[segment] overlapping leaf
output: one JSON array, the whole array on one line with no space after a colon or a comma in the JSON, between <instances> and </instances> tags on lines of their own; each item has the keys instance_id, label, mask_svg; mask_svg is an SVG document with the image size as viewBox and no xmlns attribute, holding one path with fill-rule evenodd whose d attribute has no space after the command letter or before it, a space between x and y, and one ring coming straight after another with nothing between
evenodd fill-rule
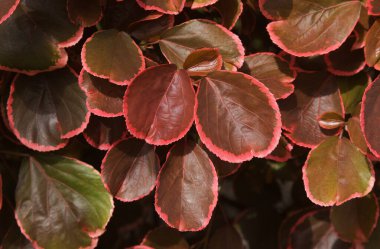
<instances>
[{"instance_id":1,"label":"overlapping leaf","mask_svg":"<svg viewBox=\"0 0 380 249\"><path fill-rule=\"evenodd\" d=\"M16 205L15 212L18 223L25 235L33 242L33 246L37 248L56 249L68 249L91 248L95 247L98 238L103 232L112 214L113 206L112 198L105 188L101 180L99 173L90 166L77 160L59 156L41 155L28 157L23 160L19 175L19 179L16 191Z\"/></svg>"},{"instance_id":2,"label":"overlapping leaf","mask_svg":"<svg viewBox=\"0 0 380 249\"><path fill-rule=\"evenodd\" d=\"M366 0L368 11L370 15L379 16L380 14L380 3L376 0Z\"/></svg>"},{"instance_id":3,"label":"overlapping leaf","mask_svg":"<svg viewBox=\"0 0 380 249\"><path fill-rule=\"evenodd\" d=\"M311 151L303 168L303 178L307 194L310 200L319 205L325 206L340 205L354 198L366 196L372 189L375 180L373 167L370 161L346 138L330 137L325 140Z\"/></svg>"},{"instance_id":4,"label":"overlapping leaf","mask_svg":"<svg viewBox=\"0 0 380 249\"><path fill-rule=\"evenodd\" d=\"M316 1L298 0L300 1L283 1L288 8L283 9L281 5L272 5L271 12L280 13L281 20L270 23L267 27L267 29L273 42L288 53L298 56L308 56L325 54L334 50L340 47L353 30L359 18L361 7L361 2L356 0L352 1L348 0ZM273 3L279 1L267 1L263 0L261 6L265 6L266 3Z\"/></svg>"},{"instance_id":5,"label":"overlapping leaf","mask_svg":"<svg viewBox=\"0 0 380 249\"><path fill-rule=\"evenodd\" d=\"M283 136L281 136L280 140L277 146L272 152L272 153L265 158L279 162L285 162L291 158L292 156L291 151L292 153L293 147L293 145Z\"/></svg>"},{"instance_id":6,"label":"overlapping leaf","mask_svg":"<svg viewBox=\"0 0 380 249\"><path fill-rule=\"evenodd\" d=\"M139 73L145 68L145 63L144 58L140 49L135 43L129 35L122 31L118 31L113 29L108 30L104 30L94 33L85 43L82 50L82 61L84 69L91 74L98 77L107 79L111 82L120 85L128 85L136 76Z\"/></svg>"},{"instance_id":7,"label":"overlapping leaf","mask_svg":"<svg viewBox=\"0 0 380 249\"><path fill-rule=\"evenodd\" d=\"M217 173L220 178L229 176L237 172L241 166L241 163L230 163L226 161L222 160L213 153L208 150L204 144L201 144L202 149L207 153L214 166Z\"/></svg>"},{"instance_id":8,"label":"overlapping leaf","mask_svg":"<svg viewBox=\"0 0 380 249\"><path fill-rule=\"evenodd\" d=\"M336 78L334 76L321 72L310 74L303 73L298 75L298 76L294 83L295 87L295 92L286 99L279 103L282 116L283 128L289 133L285 134L295 143L301 146L312 148L319 144L321 142L327 137L335 134L340 130L326 130L319 126L319 118L322 114L331 112L339 114L342 117L344 117L343 103L342 103Z\"/></svg>"},{"instance_id":9,"label":"overlapping leaf","mask_svg":"<svg viewBox=\"0 0 380 249\"><path fill-rule=\"evenodd\" d=\"M378 52L380 47L380 20L378 20L374 22L374 23L371 27L366 37L366 42L364 52L365 50L365 58L368 66L373 67L378 70L380 70L380 53Z\"/></svg>"},{"instance_id":10,"label":"overlapping leaf","mask_svg":"<svg viewBox=\"0 0 380 249\"><path fill-rule=\"evenodd\" d=\"M346 114L347 112L352 114L355 110L357 106L362 100L363 95L366 87L371 83L371 79L366 72L362 72L350 77L341 77L337 78L339 87L341 94Z\"/></svg>"},{"instance_id":11,"label":"overlapping leaf","mask_svg":"<svg viewBox=\"0 0 380 249\"><path fill-rule=\"evenodd\" d=\"M160 163L152 145L147 144L143 141L131 138L120 141L114 144L107 153L103 160L101 168L102 178L111 194L116 198L123 201L128 202L134 201L142 198L150 193L156 185L156 180Z\"/></svg>"},{"instance_id":12,"label":"overlapping leaf","mask_svg":"<svg viewBox=\"0 0 380 249\"><path fill-rule=\"evenodd\" d=\"M11 16L17 7L20 1L21 0L4 0L0 2L0 24L6 20L10 16Z\"/></svg>"},{"instance_id":13,"label":"overlapping leaf","mask_svg":"<svg viewBox=\"0 0 380 249\"><path fill-rule=\"evenodd\" d=\"M294 87L292 83L296 79L296 74L295 70L291 69L288 63L284 60L278 56L272 53L257 53L245 57L245 64L248 68L250 75L257 79L265 85L274 95L278 99L287 97L294 91Z\"/></svg>"},{"instance_id":14,"label":"overlapping leaf","mask_svg":"<svg viewBox=\"0 0 380 249\"><path fill-rule=\"evenodd\" d=\"M196 9L208 6L213 4L219 0L186 0L186 5L191 7L191 9Z\"/></svg>"},{"instance_id":15,"label":"overlapping leaf","mask_svg":"<svg viewBox=\"0 0 380 249\"><path fill-rule=\"evenodd\" d=\"M208 224L210 220L218 198L218 180L216 172L213 165L208 157L206 152L201 149L201 147L192 141L183 140L173 147L167 157L167 159L159 174L155 198L155 204L156 210L162 219L170 226L182 231L196 231L204 229Z\"/></svg>"},{"instance_id":16,"label":"overlapping leaf","mask_svg":"<svg viewBox=\"0 0 380 249\"><path fill-rule=\"evenodd\" d=\"M181 12L183 10L186 0L140 0L136 0L139 5L146 10L154 10L167 14L177 14Z\"/></svg>"},{"instance_id":17,"label":"overlapping leaf","mask_svg":"<svg viewBox=\"0 0 380 249\"><path fill-rule=\"evenodd\" d=\"M353 144L358 147L358 148L362 153L368 155L369 151L360 123L360 116L361 104L359 104L356 109L352 114L352 116L348 121L346 127L346 129Z\"/></svg>"},{"instance_id":18,"label":"overlapping leaf","mask_svg":"<svg viewBox=\"0 0 380 249\"><path fill-rule=\"evenodd\" d=\"M216 4L212 6L219 12L222 17L222 23L227 29L231 30L235 25L243 11L243 3L239 0L218 0Z\"/></svg>"},{"instance_id":19,"label":"overlapping leaf","mask_svg":"<svg viewBox=\"0 0 380 249\"><path fill-rule=\"evenodd\" d=\"M69 17L73 23L77 23L83 26L88 27L95 25L99 22L102 16L102 9L104 0L67 0L67 6Z\"/></svg>"},{"instance_id":20,"label":"overlapping leaf","mask_svg":"<svg viewBox=\"0 0 380 249\"><path fill-rule=\"evenodd\" d=\"M277 104L274 97L264 85L253 78L244 74L225 71L218 71L210 74L201 80L197 94L196 115L195 119L196 127L202 141L208 149L223 160L236 163L252 159L254 156L259 157L264 157L274 150L280 138L281 130L281 124L280 115Z\"/></svg>"},{"instance_id":21,"label":"overlapping leaf","mask_svg":"<svg viewBox=\"0 0 380 249\"><path fill-rule=\"evenodd\" d=\"M242 66L244 59L244 48L239 38L234 34L223 27L207 20L195 19L176 26L162 34L160 42L159 42L161 50L170 63L175 63L178 67L182 67L185 60L193 50L203 48L218 48L224 62L224 66L228 69L235 68L239 68Z\"/></svg>"},{"instance_id":22,"label":"overlapping leaf","mask_svg":"<svg viewBox=\"0 0 380 249\"><path fill-rule=\"evenodd\" d=\"M124 100L124 112L128 129L132 135L138 138L143 139L148 143L156 145L165 145L176 141L183 137L188 131L193 123L194 117L195 94L190 78L185 70L178 70L176 66L172 65L163 65L147 69L136 78L128 88Z\"/></svg>"},{"instance_id":23,"label":"overlapping leaf","mask_svg":"<svg viewBox=\"0 0 380 249\"><path fill-rule=\"evenodd\" d=\"M195 50L189 54L184 63L183 68L187 70L188 74L191 76L206 76L207 74L221 69L223 65L223 61L221 56L219 53L218 49L214 48L206 48L200 49Z\"/></svg>"},{"instance_id":24,"label":"overlapping leaf","mask_svg":"<svg viewBox=\"0 0 380 249\"><path fill-rule=\"evenodd\" d=\"M85 129L89 120L90 114L86 106L86 97L84 92L80 89L77 78L69 69L65 68L56 71L30 76L19 75L14 81L11 86L11 92L7 104L8 118L12 129L17 138L26 146L32 149L40 151L48 151L60 149L66 145L67 139L79 134Z\"/></svg>"}]
</instances>

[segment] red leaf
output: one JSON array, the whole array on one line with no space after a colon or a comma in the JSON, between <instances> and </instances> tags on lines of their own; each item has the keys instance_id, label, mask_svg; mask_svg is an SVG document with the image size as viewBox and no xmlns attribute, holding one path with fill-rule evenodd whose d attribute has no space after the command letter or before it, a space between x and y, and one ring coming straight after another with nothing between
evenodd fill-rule
<instances>
[{"instance_id":1,"label":"red leaf","mask_svg":"<svg viewBox=\"0 0 380 249\"><path fill-rule=\"evenodd\" d=\"M136 0L139 5L146 10L154 10L167 14L177 14L181 12L183 10L186 0Z\"/></svg>"},{"instance_id":2,"label":"red leaf","mask_svg":"<svg viewBox=\"0 0 380 249\"><path fill-rule=\"evenodd\" d=\"M225 71L218 71L210 74L201 80L197 94L196 113L195 121L197 130L202 141L210 151L214 153L223 160L235 163L252 159L254 156L259 157L264 157L274 150L278 143L281 133L281 119L277 104L274 97L264 85L250 76L240 73Z\"/></svg>"},{"instance_id":3,"label":"red leaf","mask_svg":"<svg viewBox=\"0 0 380 249\"><path fill-rule=\"evenodd\" d=\"M101 176L107 188L114 197L125 202L130 202L138 200L149 194L155 186L159 167L159 160L154 150L154 147L140 140L131 138L122 140L114 144L107 153L103 160L101 168Z\"/></svg>"},{"instance_id":4,"label":"red leaf","mask_svg":"<svg viewBox=\"0 0 380 249\"><path fill-rule=\"evenodd\" d=\"M160 216L168 225L181 231L198 231L203 229L208 225L217 202L218 194L218 178L215 169L206 152L202 150L200 146L191 141L182 141L173 146L168 154L167 159L159 174L157 183L155 199L155 207L157 212Z\"/></svg>"},{"instance_id":5,"label":"red leaf","mask_svg":"<svg viewBox=\"0 0 380 249\"><path fill-rule=\"evenodd\" d=\"M221 56L217 48L204 48L195 50L189 54L184 63L183 68L187 70L188 74L191 76L206 76L207 74L221 69L223 65L223 61Z\"/></svg>"},{"instance_id":6,"label":"red leaf","mask_svg":"<svg viewBox=\"0 0 380 249\"><path fill-rule=\"evenodd\" d=\"M265 158L278 162L285 162L292 158L292 154L291 153L293 149L293 145L289 142L288 142L284 136L281 136L280 142L279 143L273 152Z\"/></svg>"},{"instance_id":7,"label":"red leaf","mask_svg":"<svg viewBox=\"0 0 380 249\"><path fill-rule=\"evenodd\" d=\"M20 1L21 0L4 0L0 2L0 24L5 21L5 20L11 16L16 9Z\"/></svg>"},{"instance_id":8,"label":"red leaf","mask_svg":"<svg viewBox=\"0 0 380 249\"><path fill-rule=\"evenodd\" d=\"M218 1L219 0L187 0L186 3L187 8L189 5L191 8L192 9L196 9L204 7L211 5L212 5Z\"/></svg>"},{"instance_id":9,"label":"red leaf","mask_svg":"<svg viewBox=\"0 0 380 249\"><path fill-rule=\"evenodd\" d=\"M368 11L370 15L379 16L380 14L380 2L377 0L367 0L366 4L367 4Z\"/></svg>"},{"instance_id":10,"label":"red leaf","mask_svg":"<svg viewBox=\"0 0 380 249\"><path fill-rule=\"evenodd\" d=\"M366 38L366 42L364 50L365 54L365 58L368 66L373 67L378 70L380 70L380 55L377 51L379 50L380 46L380 20L376 20L373 24L367 34Z\"/></svg>"},{"instance_id":11,"label":"red leaf","mask_svg":"<svg viewBox=\"0 0 380 249\"><path fill-rule=\"evenodd\" d=\"M227 29L231 30L235 25L243 11L243 3L239 0L218 0L215 5L212 6L219 12L222 17L222 23Z\"/></svg>"},{"instance_id":12,"label":"red leaf","mask_svg":"<svg viewBox=\"0 0 380 249\"><path fill-rule=\"evenodd\" d=\"M86 94L87 98L87 105L89 110L93 113L99 116L106 117L115 117L123 115L123 97L126 90L126 86L120 86L110 83L108 80L96 77L87 73L83 68L79 76L79 84L82 89Z\"/></svg>"},{"instance_id":13,"label":"red leaf","mask_svg":"<svg viewBox=\"0 0 380 249\"><path fill-rule=\"evenodd\" d=\"M148 143L156 145L166 145L181 139L189 130L193 123L194 117L195 93L190 79L185 70L178 70L175 65L162 65L155 67L151 67L140 74L131 84L128 88L124 98L124 112L128 129L132 135L138 138L143 139Z\"/></svg>"},{"instance_id":14,"label":"red leaf","mask_svg":"<svg viewBox=\"0 0 380 249\"><path fill-rule=\"evenodd\" d=\"M295 86L295 92L286 99L279 102L282 116L283 128L288 132L287 136L296 144L304 147L313 148L321 142L327 137L336 134L339 130L328 131L321 128L319 124L319 118L322 114L330 112L336 113L343 117L344 117L344 109L336 78L334 76L320 72L310 74L299 74L294 84Z\"/></svg>"}]
</instances>

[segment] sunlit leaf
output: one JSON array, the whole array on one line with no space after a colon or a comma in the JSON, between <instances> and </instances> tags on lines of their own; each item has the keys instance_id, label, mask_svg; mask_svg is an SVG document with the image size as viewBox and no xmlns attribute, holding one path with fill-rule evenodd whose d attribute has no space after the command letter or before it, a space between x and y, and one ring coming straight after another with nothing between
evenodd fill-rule
<instances>
[{"instance_id":1,"label":"sunlit leaf","mask_svg":"<svg viewBox=\"0 0 380 249\"><path fill-rule=\"evenodd\" d=\"M214 48L207 48L203 49L199 49L192 51L183 64L183 68L187 70L188 74L191 76L206 76L207 74L221 69L223 65L223 61L221 56L219 53L218 49Z\"/></svg>"},{"instance_id":2,"label":"sunlit leaf","mask_svg":"<svg viewBox=\"0 0 380 249\"><path fill-rule=\"evenodd\" d=\"M186 0L136 0L139 5L146 10L154 10L167 14L177 14L183 10Z\"/></svg>"}]
</instances>

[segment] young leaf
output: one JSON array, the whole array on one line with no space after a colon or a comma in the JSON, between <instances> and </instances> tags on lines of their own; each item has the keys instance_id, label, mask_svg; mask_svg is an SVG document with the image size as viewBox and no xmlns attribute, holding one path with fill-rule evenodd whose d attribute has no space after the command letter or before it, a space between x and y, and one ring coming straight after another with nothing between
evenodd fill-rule
<instances>
[{"instance_id":1,"label":"young leaf","mask_svg":"<svg viewBox=\"0 0 380 249\"><path fill-rule=\"evenodd\" d=\"M376 226L379 216L379 210L378 201L374 193L367 196L362 198L354 199L341 205L341 206L332 207L330 217L333 225L340 238L345 241L354 242L367 242Z\"/></svg>"},{"instance_id":2,"label":"young leaf","mask_svg":"<svg viewBox=\"0 0 380 249\"><path fill-rule=\"evenodd\" d=\"M325 206L340 205L354 198L366 196L372 189L375 181L373 167L370 161L346 138L331 137L326 139L315 148L311 150L303 168L303 178L307 194L310 200L318 205Z\"/></svg>"},{"instance_id":3,"label":"young leaf","mask_svg":"<svg viewBox=\"0 0 380 249\"><path fill-rule=\"evenodd\" d=\"M197 49L204 48L218 48L223 59L225 68L240 68L244 61L244 48L238 36L234 34L222 26L207 20L195 19L176 26L162 34L159 44L162 52L169 62L175 64L181 68L184 62L191 52ZM213 40L209 38L213 36Z\"/></svg>"},{"instance_id":4,"label":"young leaf","mask_svg":"<svg viewBox=\"0 0 380 249\"><path fill-rule=\"evenodd\" d=\"M364 94L362 103L362 107L360 115L360 121L362 130L364 134L365 139L370 150L376 157L380 157L380 140L378 139L380 136L380 131L378 128L377 123L379 122L380 118L379 114L380 110L380 98L378 97L380 92L380 77L379 77L367 87Z\"/></svg>"},{"instance_id":5,"label":"young leaf","mask_svg":"<svg viewBox=\"0 0 380 249\"><path fill-rule=\"evenodd\" d=\"M340 114L333 112L326 112L319 116L318 119L319 126L323 129L329 130L333 130L340 129L344 127L345 123L344 116L343 118Z\"/></svg>"},{"instance_id":6,"label":"young leaf","mask_svg":"<svg viewBox=\"0 0 380 249\"><path fill-rule=\"evenodd\" d=\"M295 92L286 99L279 102L282 116L283 127L288 133L286 134L289 139L298 145L310 148L314 147L324 140L328 136L334 135L340 130L326 130L321 127L319 123L319 118L322 114L331 112L335 113L344 118L344 111L336 79L334 76L321 72L316 73L310 74L303 73L298 75L298 76L294 83L295 87Z\"/></svg>"},{"instance_id":7,"label":"young leaf","mask_svg":"<svg viewBox=\"0 0 380 249\"><path fill-rule=\"evenodd\" d=\"M100 20L102 16L103 0L67 0L67 7L70 20L74 23L76 23L81 25L85 27L89 27L97 24Z\"/></svg>"},{"instance_id":8,"label":"young leaf","mask_svg":"<svg viewBox=\"0 0 380 249\"><path fill-rule=\"evenodd\" d=\"M157 212L160 216L168 225L181 231L198 231L203 229L208 225L217 202L218 196L218 178L215 169L206 152L202 150L200 146L191 141L183 140L179 143L175 144L168 154L166 162L161 169L158 177L155 198L155 207Z\"/></svg>"},{"instance_id":9,"label":"young leaf","mask_svg":"<svg viewBox=\"0 0 380 249\"><path fill-rule=\"evenodd\" d=\"M190 248L188 243L182 235L181 233L174 229L162 226L157 228L156 228L147 233L143 240L141 244L143 245L150 246L153 248L158 249L188 249Z\"/></svg>"},{"instance_id":10,"label":"young leaf","mask_svg":"<svg viewBox=\"0 0 380 249\"><path fill-rule=\"evenodd\" d=\"M204 48L195 50L189 54L184 63L183 68L187 70L188 74L191 76L205 76L209 73L220 70L223 65L223 61L221 56L217 48Z\"/></svg>"},{"instance_id":11,"label":"young leaf","mask_svg":"<svg viewBox=\"0 0 380 249\"><path fill-rule=\"evenodd\" d=\"M148 143L155 145L167 145L180 139L189 131L194 119L194 115L195 95L191 80L185 70L178 70L176 66L172 65L162 65L150 68L141 73L131 84L128 88L124 98L124 112L128 129L132 135L138 138L143 139Z\"/></svg>"},{"instance_id":12,"label":"young leaf","mask_svg":"<svg viewBox=\"0 0 380 249\"><path fill-rule=\"evenodd\" d=\"M297 74L295 70L291 69L288 63L283 59L277 55L272 53L257 53L245 57L245 64L248 68L249 74L264 84L272 92L276 99L287 98L294 91L294 87L292 83L295 79Z\"/></svg>"},{"instance_id":13,"label":"young leaf","mask_svg":"<svg viewBox=\"0 0 380 249\"><path fill-rule=\"evenodd\" d=\"M86 97L84 93L80 88L78 84L77 77L67 68L66 68L30 77L31 76L18 75L14 80L11 86L11 90L7 105L8 117L12 130L18 139L26 146L32 149L40 151L50 151L62 148L67 144L67 139L79 134L85 129L89 121L90 113L86 106Z\"/></svg>"},{"instance_id":14,"label":"young leaf","mask_svg":"<svg viewBox=\"0 0 380 249\"><path fill-rule=\"evenodd\" d=\"M190 6L192 10L193 9L196 9L204 7L211 5L212 5L219 0L186 0L186 6Z\"/></svg>"},{"instance_id":15,"label":"young leaf","mask_svg":"<svg viewBox=\"0 0 380 249\"><path fill-rule=\"evenodd\" d=\"M378 70L380 70L380 53L376 52L379 50L380 46L380 20L378 20L374 22L367 34L366 38L366 42L364 50L365 54L365 58L368 66L373 67Z\"/></svg>"},{"instance_id":16,"label":"young leaf","mask_svg":"<svg viewBox=\"0 0 380 249\"><path fill-rule=\"evenodd\" d=\"M211 237L209 242L208 249L221 249L219 248L228 249L242 249L244 248L243 244L243 240L240 235L236 230L235 228L229 225L227 225L216 230L214 234Z\"/></svg>"},{"instance_id":17,"label":"young leaf","mask_svg":"<svg viewBox=\"0 0 380 249\"><path fill-rule=\"evenodd\" d=\"M20 2L20 0L4 0L0 2L0 24L10 17L16 9L18 5Z\"/></svg>"},{"instance_id":18,"label":"young leaf","mask_svg":"<svg viewBox=\"0 0 380 249\"><path fill-rule=\"evenodd\" d=\"M236 163L249 160L255 157L264 157L274 150L278 143L281 133L281 120L278 106L273 96L265 86L250 76L240 73L225 71L219 71L210 74L201 80L197 94L196 111L196 115L195 119L196 127L202 141L209 150L225 161Z\"/></svg>"},{"instance_id":19,"label":"young leaf","mask_svg":"<svg viewBox=\"0 0 380 249\"><path fill-rule=\"evenodd\" d=\"M365 0L368 2L366 2L369 14L371 15L378 16L380 15L380 3L376 0Z\"/></svg>"},{"instance_id":20,"label":"young leaf","mask_svg":"<svg viewBox=\"0 0 380 249\"><path fill-rule=\"evenodd\" d=\"M87 39L83 47L81 55L83 66L86 71L95 76L106 79L113 83L120 85L128 85L145 67L145 61L140 49L129 35L122 31L118 31L114 29L104 30L94 33L91 37Z\"/></svg>"},{"instance_id":21,"label":"young leaf","mask_svg":"<svg viewBox=\"0 0 380 249\"><path fill-rule=\"evenodd\" d=\"M107 153L102 162L101 171L102 178L111 194L121 201L130 202L143 198L151 192L155 186L160 163L153 146L147 144L143 141L133 138L129 138L120 141L114 144Z\"/></svg>"},{"instance_id":22,"label":"young leaf","mask_svg":"<svg viewBox=\"0 0 380 249\"><path fill-rule=\"evenodd\" d=\"M183 10L186 0L136 0L139 5L146 10L154 10L167 14L178 14Z\"/></svg>"},{"instance_id":23,"label":"young leaf","mask_svg":"<svg viewBox=\"0 0 380 249\"><path fill-rule=\"evenodd\" d=\"M243 11L243 3L239 0L218 0L215 5L212 6L219 12L222 17L222 23L227 29L231 30L235 25Z\"/></svg>"},{"instance_id":24,"label":"young leaf","mask_svg":"<svg viewBox=\"0 0 380 249\"><path fill-rule=\"evenodd\" d=\"M110 149L111 145L127 135L126 127L124 118L120 117L113 118L109 118L99 117L95 115L91 115L89 123L86 129L84 130L83 135L86 141L92 146L100 150L106 150Z\"/></svg>"},{"instance_id":25,"label":"young leaf","mask_svg":"<svg viewBox=\"0 0 380 249\"><path fill-rule=\"evenodd\" d=\"M82 89L86 94L87 98L87 105L90 111L95 114L99 116L106 117L115 117L123 115L123 97L126 90L126 86L119 86L111 83L105 79L99 78L88 73L83 69L82 70L79 76L79 84Z\"/></svg>"},{"instance_id":26,"label":"young leaf","mask_svg":"<svg viewBox=\"0 0 380 249\"><path fill-rule=\"evenodd\" d=\"M98 238L103 232L112 214L113 208L112 198L105 188L101 180L100 174L90 166L75 159L60 156L39 154L38 156L27 157L22 161L16 193L16 204L15 213L17 221L23 233L33 244L34 248L59 249L68 249L91 248L95 247Z\"/></svg>"},{"instance_id":27,"label":"young leaf","mask_svg":"<svg viewBox=\"0 0 380 249\"><path fill-rule=\"evenodd\" d=\"M267 28L272 41L282 49L291 54L297 56L308 56L325 54L334 50L340 47L353 30L360 16L361 5L360 1L339 0L316 2L304 0L300 0L293 8L287 17L283 20L276 21L269 24ZM281 6L277 6L277 10L281 8Z\"/></svg>"},{"instance_id":28,"label":"young leaf","mask_svg":"<svg viewBox=\"0 0 380 249\"><path fill-rule=\"evenodd\" d=\"M355 110L357 106L362 100L363 95L366 87L371 83L371 79L369 75L365 72L361 72L353 76L347 77L337 77L339 87L343 102L346 113L352 114Z\"/></svg>"}]
</instances>

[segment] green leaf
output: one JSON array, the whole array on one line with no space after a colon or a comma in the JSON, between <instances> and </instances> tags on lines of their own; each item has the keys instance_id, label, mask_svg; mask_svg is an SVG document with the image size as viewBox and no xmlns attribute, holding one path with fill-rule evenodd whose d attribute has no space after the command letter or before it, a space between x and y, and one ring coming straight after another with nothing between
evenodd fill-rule
<instances>
[{"instance_id":1,"label":"green leaf","mask_svg":"<svg viewBox=\"0 0 380 249\"><path fill-rule=\"evenodd\" d=\"M16 190L16 205L15 212L18 223L24 233L33 243L34 247L41 247L47 249L72 249L88 247L96 245L97 239L104 231L106 225L111 217L113 209L113 201L111 195L108 193L101 180L100 175L94 168L78 160L60 156L39 154L25 158L22 162L20 170L18 184Z\"/></svg>"}]
</instances>

